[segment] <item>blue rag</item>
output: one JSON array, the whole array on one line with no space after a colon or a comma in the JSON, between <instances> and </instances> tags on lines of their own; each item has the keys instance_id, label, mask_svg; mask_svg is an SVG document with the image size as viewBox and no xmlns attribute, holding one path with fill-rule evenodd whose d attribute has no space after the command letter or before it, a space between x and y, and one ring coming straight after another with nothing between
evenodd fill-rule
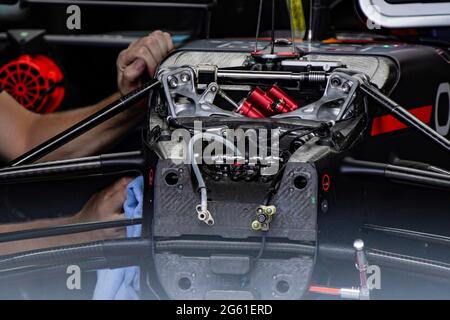
<instances>
[{"instance_id":1,"label":"blue rag","mask_svg":"<svg viewBox=\"0 0 450 320\"><path fill-rule=\"evenodd\" d=\"M105 269L97 271L97 281L93 297L94 300L137 300L139 297L139 267L135 266L130 267L114 269ZM143 198L143 177L141 176L129 183L127 187L127 196L124 205L125 218L138 218L142 217ZM141 225L127 226L127 237L139 237L141 234Z\"/></svg>"}]
</instances>

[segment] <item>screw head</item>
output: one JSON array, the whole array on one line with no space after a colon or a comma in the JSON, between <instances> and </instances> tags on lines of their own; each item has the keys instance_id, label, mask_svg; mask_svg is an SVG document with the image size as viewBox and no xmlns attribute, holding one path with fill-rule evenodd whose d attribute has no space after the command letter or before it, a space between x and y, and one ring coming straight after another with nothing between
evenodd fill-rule
<instances>
[{"instance_id":1,"label":"screw head","mask_svg":"<svg viewBox=\"0 0 450 320\"><path fill-rule=\"evenodd\" d=\"M259 214L257 218L257 221L260 223L262 223L266 221L266 216L263 214Z\"/></svg>"},{"instance_id":2,"label":"screw head","mask_svg":"<svg viewBox=\"0 0 450 320\"><path fill-rule=\"evenodd\" d=\"M321 203L321 210L324 214L325 213L327 212L329 207L328 204L328 202L325 198Z\"/></svg>"},{"instance_id":3,"label":"screw head","mask_svg":"<svg viewBox=\"0 0 450 320\"><path fill-rule=\"evenodd\" d=\"M341 80L337 77L335 77L331 79L331 85L335 87L340 86L341 84Z\"/></svg>"},{"instance_id":4,"label":"screw head","mask_svg":"<svg viewBox=\"0 0 450 320\"><path fill-rule=\"evenodd\" d=\"M176 88L178 86L178 82L177 78L173 77L169 77L168 80L169 86L172 88Z\"/></svg>"},{"instance_id":5,"label":"screw head","mask_svg":"<svg viewBox=\"0 0 450 320\"><path fill-rule=\"evenodd\" d=\"M182 82L186 83L186 82L190 81L190 75L188 73L184 73L182 74L181 74L180 78Z\"/></svg>"},{"instance_id":6,"label":"screw head","mask_svg":"<svg viewBox=\"0 0 450 320\"><path fill-rule=\"evenodd\" d=\"M342 86L342 90L346 93L348 93L349 92L351 88L351 84L349 82L345 82Z\"/></svg>"},{"instance_id":7,"label":"screw head","mask_svg":"<svg viewBox=\"0 0 450 320\"><path fill-rule=\"evenodd\" d=\"M253 230L259 230L261 228L261 224L257 221L256 220L252 222L251 226Z\"/></svg>"}]
</instances>

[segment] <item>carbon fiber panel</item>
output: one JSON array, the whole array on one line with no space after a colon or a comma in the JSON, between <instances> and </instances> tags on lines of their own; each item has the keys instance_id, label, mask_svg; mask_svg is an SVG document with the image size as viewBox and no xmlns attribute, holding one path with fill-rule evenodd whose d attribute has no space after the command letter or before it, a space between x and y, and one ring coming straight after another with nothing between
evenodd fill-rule
<instances>
[{"instance_id":1,"label":"carbon fiber panel","mask_svg":"<svg viewBox=\"0 0 450 320\"><path fill-rule=\"evenodd\" d=\"M260 233L251 229L251 223L255 218L255 213L258 206L262 204L249 195L245 197L246 201L233 201L234 194L230 194L228 200L218 201L209 201L208 204L215 221L215 225L211 227L198 220L195 208L200 201L197 193L194 189L191 179L189 165L176 165L169 160L160 160L157 167L155 181L155 202L154 231L156 237L178 237L183 235L198 236L217 236L234 239L239 238L243 239L251 237L260 236ZM270 226L270 230L266 233L268 237L285 238L297 241L316 241L317 191L317 174L313 165L308 163L288 163L278 191L271 202L278 210ZM172 173L176 173L178 177L176 184L168 185L165 179L166 175ZM295 179L301 176L307 180L307 185L301 189L296 186ZM238 188L231 191L238 193L246 193L246 187L250 186L245 182L241 182ZM214 197L214 189L210 192Z\"/></svg>"}]
</instances>

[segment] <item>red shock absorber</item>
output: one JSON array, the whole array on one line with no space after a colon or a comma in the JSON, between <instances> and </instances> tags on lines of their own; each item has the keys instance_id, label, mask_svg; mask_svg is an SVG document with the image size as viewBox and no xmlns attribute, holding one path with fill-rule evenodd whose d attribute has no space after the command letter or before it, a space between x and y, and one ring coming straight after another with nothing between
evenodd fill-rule
<instances>
[{"instance_id":1,"label":"red shock absorber","mask_svg":"<svg viewBox=\"0 0 450 320\"><path fill-rule=\"evenodd\" d=\"M265 115L269 117L270 116L280 113L284 113L289 111L281 100L271 98L268 94L258 87L256 87L250 94L247 98L247 100Z\"/></svg>"},{"instance_id":2,"label":"red shock absorber","mask_svg":"<svg viewBox=\"0 0 450 320\"><path fill-rule=\"evenodd\" d=\"M258 87L256 87L248 96L246 100L248 102L255 107L262 113L266 116L270 116L273 114L273 110L272 106L274 103L274 101L266 95L264 91Z\"/></svg>"},{"instance_id":3,"label":"red shock absorber","mask_svg":"<svg viewBox=\"0 0 450 320\"><path fill-rule=\"evenodd\" d=\"M250 103L247 101L243 101L243 102L237 110L237 112L238 112L243 115L250 118L263 118L267 117L263 114Z\"/></svg>"},{"instance_id":4,"label":"red shock absorber","mask_svg":"<svg viewBox=\"0 0 450 320\"><path fill-rule=\"evenodd\" d=\"M287 110L283 112L290 112L295 110L299 107L297 103L290 97L280 88L276 85L274 85L268 90L267 95L269 96L274 100L278 100L283 103L283 104Z\"/></svg>"},{"instance_id":5,"label":"red shock absorber","mask_svg":"<svg viewBox=\"0 0 450 320\"><path fill-rule=\"evenodd\" d=\"M261 88L257 87L252 91L250 93L238 109L238 112L248 117L259 118L269 117L277 114L290 112L298 108L298 104L277 86L275 85L270 88L268 92L264 92Z\"/></svg>"}]
</instances>

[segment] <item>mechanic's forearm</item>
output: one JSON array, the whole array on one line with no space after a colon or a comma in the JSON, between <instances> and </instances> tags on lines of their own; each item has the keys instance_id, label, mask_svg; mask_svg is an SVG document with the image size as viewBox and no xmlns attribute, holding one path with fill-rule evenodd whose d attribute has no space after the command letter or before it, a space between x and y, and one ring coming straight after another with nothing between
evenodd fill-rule
<instances>
[{"instance_id":1,"label":"mechanic's forearm","mask_svg":"<svg viewBox=\"0 0 450 320\"><path fill-rule=\"evenodd\" d=\"M31 239L0 243L0 255L5 255L20 252L46 248L60 246L82 243L101 240L101 232L86 232L68 235ZM25 230L37 229L77 223L77 216L70 217L47 219L43 219L22 223L0 224L0 233L4 233Z\"/></svg>"},{"instance_id":2,"label":"mechanic's forearm","mask_svg":"<svg viewBox=\"0 0 450 320\"><path fill-rule=\"evenodd\" d=\"M139 122L145 114L145 100L129 109L117 115L111 119L96 127L44 157L41 161L81 157L97 153L109 147L126 132ZM117 93L92 106L77 109L68 111L39 116L32 126L30 134L30 139L28 144L30 149L68 128L108 105L120 97L120 93Z\"/></svg>"}]
</instances>

